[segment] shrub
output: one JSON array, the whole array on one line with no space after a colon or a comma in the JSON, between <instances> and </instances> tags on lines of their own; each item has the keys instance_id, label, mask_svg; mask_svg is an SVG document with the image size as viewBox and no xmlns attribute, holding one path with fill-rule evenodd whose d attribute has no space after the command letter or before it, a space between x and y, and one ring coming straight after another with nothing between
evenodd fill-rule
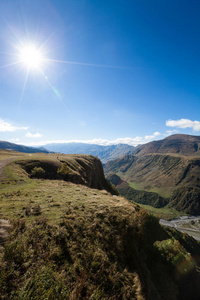
<instances>
[{"instance_id":1,"label":"shrub","mask_svg":"<svg viewBox=\"0 0 200 300\"><path fill-rule=\"evenodd\" d=\"M68 163L63 163L60 169L58 169L57 173L64 179L66 179L68 174L69 174L70 170L70 167L66 164Z\"/></svg>"},{"instance_id":2,"label":"shrub","mask_svg":"<svg viewBox=\"0 0 200 300\"><path fill-rule=\"evenodd\" d=\"M45 176L45 170L41 167L34 167L31 171L31 177L36 178L44 178Z\"/></svg>"}]
</instances>

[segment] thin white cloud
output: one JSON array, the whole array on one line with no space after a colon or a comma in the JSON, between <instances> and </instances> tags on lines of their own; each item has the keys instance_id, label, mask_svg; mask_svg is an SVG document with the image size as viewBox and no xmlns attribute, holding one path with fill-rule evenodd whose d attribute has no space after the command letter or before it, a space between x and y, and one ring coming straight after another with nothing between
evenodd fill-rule
<instances>
[{"instance_id":1,"label":"thin white cloud","mask_svg":"<svg viewBox=\"0 0 200 300\"><path fill-rule=\"evenodd\" d=\"M29 138L39 138L43 136L39 133L31 134L33 133L28 132L28 134L27 132L25 136Z\"/></svg>"},{"instance_id":2,"label":"thin white cloud","mask_svg":"<svg viewBox=\"0 0 200 300\"><path fill-rule=\"evenodd\" d=\"M21 140L18 138L14 138L16 139L12 139L9 141L14 142L19 142Z\"/></svg>"},{"instance_id":3,"label":"thin white cloud","mask_svg":"<svg viewBox=\"0 0 200 300\"><path fill-rule=\"evenodd\" d=\"M122 138L118 138L114 140L101 139L83 140L77 140L79 139L71 140L50 140L46 141L38 142L25 143L25 145L30 146L44 146L48 144L63 143L79 143L96 144L104 146L107 146L119 144L127 144L132 146L136 146L138 145L147 143L154 139L163 134L156 132L154 134L147 136L143 137L137 136L133 138L129 137Z\"/></svg>"},{"instance_id":4,"label":"thin white cloud","mask_svg":"<svg viewBox=\"0 0 200 300\"><path fill-rule=\"evenodd\" d=\"M172 135L173 134L178 133L178 131L176 130L167 130L165 135L168 136Z\"/></svg>"},{"instance_id":5,"label":"thin white cloud","mask_svg":"<svg viewBox=\"0 0 200 300\"><path fill-rule=\"evenodd\" d=\"M0 118L0 132L13 132L19 130L26 130L30 127L21 127L15 126L7 122Z\"/></svg>"},{"instance_id":6,"label":"thin white cloud","mask_svg":"<svg viewBox=\"0 0 200 300\"><path fill-rule=\"evenodd\" d=\"M159 132L154 132L154 134L152 135L147 135L145 136L145 140L149 140L148 141L153 139L161 135L161 133Z\"/></svg>"},{"instance_id":7,"label":"thin white cloud","mask_svg":"<svg viewBox=\"0 0 200 300\"><path fill-rule=\"evenodd\" d=\"M192 121L188 119L182 119L178 120L167 120L166 122L166 126L173 127L183 128L183 129L187 128L191 128L195 131L200 131L200 121Z\"/></svg>"},{"instance_id":8,"label":"thin white cloud","mask_svg":"<svg viewBox=\"0 0 200 300\"><path fill-rule=\"evenodd\" d=\"M144 141L142 137L131 138L127 137L128 138L120 138L113 140L100 139L84 140L77 140L79 139L71 140L53 140L38 142L24 143L24 145L31 146L44 146L48 144L54 144L59 143L57 144L68 143L78 143L95 144L105 146L107 146L119 144L128 144L133 146L137 146L138 144L142 144L147 142L148 141Z\"/></svg>"}]
</instances>

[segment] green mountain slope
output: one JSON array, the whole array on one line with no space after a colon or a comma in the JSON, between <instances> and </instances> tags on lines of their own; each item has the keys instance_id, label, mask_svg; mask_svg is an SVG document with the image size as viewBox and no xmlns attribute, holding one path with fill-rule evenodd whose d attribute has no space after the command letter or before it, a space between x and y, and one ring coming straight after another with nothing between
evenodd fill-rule
<instances>
[{"instance_id":1,"label":"green mountain slope","mask_svg":"<svg viewBox=\"0 0 200 300\"><path fill-rule=\"evenodd\" d=\"M127 155L107 163L104 168L106 174L113 172L120 176L124 180L133 188L150 192L156 192L161 196L170 199L170 205L175 207L179 210L181 210L191 214L200 214L199 201L200 203L200 158L198 155L194 156L189 155L185 156L176 153L153 153L145 154L149 151L157 151L161 148L155 150L155 142L152 143L143 146L132 155ZM172 145L168 151L172 151L173 141L178 139L175 135L173 138L166 138ZM181 201L183 194L182 190L179 188L184 188L184 201ZM195 193L191 194L191 188L195 189ZM163 139L163 146L166 144L166 139ZM191 203L187 205L187 196ZM187 152L183 146L182 152ZM194 142L194 137L191 137L193 144ZM188 136L186 136L186 143L188 140ZM166 147L162 147L166 152ZM183 143L183 136L181 140ZM158 144L161 144L160 140ZM196 195L194 197L190 195ZM198 136L196 140L198 141Z\"/></svg>"},{"instance_id":2,"label":"green mountain slope","mask_svg":"<svg viewBox=\"0 0 200 300\"><path fill-rule=\"evenodd\" d=\"M121 179L119 176L114 173L110 172L106 177L113 185L115 185L120 194L128 199L141 204L150 205L156 208L160 208L165 206L169 203L169 199L162 197L156 193L154 192L149 192L142 190L137 190L131 187L126 181Z\"/></svg>"},{"instance_id":3,"label":"green mountain slope","mask_svg":"<svg viewBox=\"0 0 200 300\"><path fill-rule=\"evenodd\" d=\"M0 230L0 298L5 299L126 299L154 300L161 299L183 300L188 299L198 299L200 295L199 282L200 278L199 267L200 244L192 238L174 230L167 229L161 226L158 219L121 197L112 195L104 190L93 189L83 184L76 184L61 179L36 179L30 176L27 168L31 163L30 156L21 154L17 159L14 153L16 160L6 166L9 177L0 183L0 195L1 203L0 218L10 220L11 227L8 232L10 236L6 241L1 238L2 227ZM51 161L52 165L57 165L57 156L39 155L32 157L32 163L40 161ZM81 160L81 166L80 170L87 172L88 165ZM95 173L95 164L90 164L91 175ZM78 157L74 156L72 161L75 165ZM0 159L3 161L3 152ZM86 157L89 161L93 158Z\"/></svg>"},{"instance_id":4,"label":"green mountain slope","mask_svg":"<svg viewBox=\"0 0 200 300\"><path fill-rule=\"evenodd\" d=\"M194 136L183 134L175 134L170 136L169 136L162 140L161 140L150 142L141 146L136 149L135 154L140 155L142 155L152 153L163 153L161 154L170 153L175 153L183 155L190 155L188 156L195 155L200 155L200 136Z\"/></svg>"}]
</instances>

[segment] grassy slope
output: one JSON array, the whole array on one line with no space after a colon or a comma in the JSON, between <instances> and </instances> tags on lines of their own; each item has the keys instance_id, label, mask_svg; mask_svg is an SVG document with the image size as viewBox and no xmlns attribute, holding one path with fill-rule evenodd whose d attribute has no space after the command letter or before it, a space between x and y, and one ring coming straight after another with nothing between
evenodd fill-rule
<instances>
[{"instance_id":1,"label":"grassy slope","mask_svg":"<svg viewBox=\"0 0 200 300\"><path fill-rule=\"evenodd\" d=\"M137 190L131 187L131 185L127 182L123 180L117 175L114 173L109 173L106 177L111 183L115 185L120 194L130 201L133 200L138 203L141 204L151 205L151 206L159 208L166 206L168 203L168 199L162 197L156 193L144 191L145 190Z\"/></svg>"},{"instance_id":2,"label":"grassy slope","mask_svg":"<svg viewBox=\"0 0 200 300\"><path fill-rule=\"evenodd\" d=\"M16 164L8 166L10 178L0 183L0 210L1 218L10 218L13 228L11 237L0 256L0 296L5 299L146 299L197 299L200 294L198 285L199 275L197 267L200 250L200 245L191 238L175 231L166 230L159 225L158 219L121 197L112 196L104 190L101 191L61 180L46 180L30 179L24 171ZM179 289L179 298L177 295Z\"/></svg>"},{"instance_id":3,"label":"grassy slope","mask_svg":"<svg viewBox=\"0 0 200 300\"><path fill-rule=\"evenodd\" d=\"M200 197L200 159L196 157L188 157L175 154L150 154L142 156L126 156L107 163L105 167L105 171L108 175L109 172L114 172L129 183L129 185L135 189L158 193L161 197L170 198L174 191L178 190L173 196L173 201L170 205L176 205L175 196L181 198L182 193L182 188L186 188L186 193L191 194L190 190L191 186L194 189L192 193L198 196L195 199ZM176 208L191 214L199 214L200 212L199 206L194 203L187 207L187 200ZM192 197L189 201L192 202Z\"/></svg>"},{"instance_id":4,"label":"grassy slope","mask_svg":"<svg viewBox=\"0 0 200 300\"><path fill-rule=\"evenodd\" d=\"M199 187L199 174L200 158L190 158L183 156L172 155L158 154L149 154L144 156L140 157L131 156L117 159L113 161L108 162L105 167L105 172L108 173L112 171L116 173L121 172L121 176L123 173L123 178L138 185L138 188L147 190L151 191L152 189L163 190L168 191L168 197L172 191L178 186L195 186Z\"/></svg>"},{"instance_id":5,"label":"grassy slope","mask_svg":"<svg viewBox=\"0 0 200 300\"><path fill-rule=\"evenodd\" d=\"M136 149L135 153L139 155L154 153L170 154L171 153L180 155L193 156L191 155L199 156L200 154L200 136L194 136L183 134L175 134L170 136L169 136L164 139L156 141L153 141L146 144L142 145Z\"/></svg>"}]
</instances>

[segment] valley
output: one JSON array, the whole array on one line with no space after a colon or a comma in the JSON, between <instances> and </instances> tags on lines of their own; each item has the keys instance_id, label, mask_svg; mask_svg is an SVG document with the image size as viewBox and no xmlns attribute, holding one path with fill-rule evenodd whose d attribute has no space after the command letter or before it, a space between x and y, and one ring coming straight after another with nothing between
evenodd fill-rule
<instances>
[{"instance_id":1,"label":"valley","mask_svg":"<svg viewBox=\"0 0 200 300\"><path fill-rule=\"evenodd\" d=\"M107 162L104 168L107 178L111 178L112 174L116 174L121 180L116 186L127 199L135 201L135 194L141 194L140 199L135 202L137 202L142 204L151 205L158 208L167 205L173 207L177 210L186 214L200 215L200 168L199 145L199 137L180 135L174 135L163 140L151 142L141 146L130 155L126 155L120 158ZM145 200L146 196L149 200L152 196L155 199L150 201ZM162 201L158 203L157 198L162 197ZM143 197L141 193L143 190Z\"/></svg>"}]
</instances>

